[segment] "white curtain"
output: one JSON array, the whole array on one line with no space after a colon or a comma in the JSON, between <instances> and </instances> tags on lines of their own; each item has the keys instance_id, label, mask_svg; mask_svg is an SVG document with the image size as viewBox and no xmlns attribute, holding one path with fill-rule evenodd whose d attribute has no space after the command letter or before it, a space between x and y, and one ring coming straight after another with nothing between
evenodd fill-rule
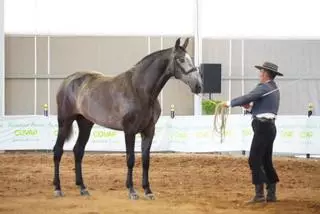
<instances>
[{"instance_id":1,"label":"white curtain","mask_svg":"<svg viewBox=\"0 0 320 214\"><path fill-rule=\"evenodd\" d=\"M235 0L199 0L200 4L200 10L201 30L200 34L204 37L231 38L231 37L252 38L294 37L319 37L320 31L317 27L320 19L320 15L319 10L320 6L318 0Z\"/></svg>"},{"instance_id":2,"label":"white curtain","mask_svg":"<svg viewBox=\"0 0 320 214\"><path fill-rule=\"evenodd\" d=\"M5 33L24 34L34 33L41 34L64 34L81 35L85 34L92 35L187 35L192 35L194 30L194 14L195 0L104 0L5 0Z\"/></svg>"}]
</instances>

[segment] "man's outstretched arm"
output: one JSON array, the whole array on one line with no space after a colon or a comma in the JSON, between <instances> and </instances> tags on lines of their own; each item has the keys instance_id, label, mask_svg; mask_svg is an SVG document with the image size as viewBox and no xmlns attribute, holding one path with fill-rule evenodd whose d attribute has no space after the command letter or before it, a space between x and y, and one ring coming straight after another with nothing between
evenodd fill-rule
<instances>
[{"instance_id":1,"label":"man's outstretched arm","mask_svg":"<svg viewBox=\"0 0 320 214\"><path fill-rule=\"evenodd\" d=\"M257 100L263 96L263 95L269 91L267 86L263 84L259 84L251 91L249 93L239 97L235 98L230 101L226 102L226 105L230 107L243 106L244 106L249 103Z\"/></svg>"}]
</instances>

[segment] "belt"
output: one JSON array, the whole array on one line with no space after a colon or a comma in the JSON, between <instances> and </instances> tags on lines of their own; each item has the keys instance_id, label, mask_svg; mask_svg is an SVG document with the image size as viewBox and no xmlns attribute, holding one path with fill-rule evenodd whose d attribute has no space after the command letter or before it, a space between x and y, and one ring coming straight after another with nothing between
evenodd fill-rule
<instances>
[{"instance_id":1,"label":"belt","mask_svg":"<svg viewBox=\"0 0 320 214\"><path fill-rule=\"evenodd\" d=\"M275 118L271 118L259 117L253 116L252 118L255 120L257 120L261 122L275 122Z\"/></svg>"},{"instance_id":2,"label":"belt","mask_svg":"<svg viewBox=\"0 0 320 214\"><path fill-rule=\"evenodd\" d=\"M261 118L265 118L269 119L276 118L276 115L273 113L263 113L255 115L256 117Z\"/></svg>"}]
</instances>

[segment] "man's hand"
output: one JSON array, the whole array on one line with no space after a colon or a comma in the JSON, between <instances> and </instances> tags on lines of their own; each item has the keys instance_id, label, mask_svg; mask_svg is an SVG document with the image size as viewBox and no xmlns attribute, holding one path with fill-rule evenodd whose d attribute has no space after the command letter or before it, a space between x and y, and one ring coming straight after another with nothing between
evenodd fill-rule
<instances>
[{"instance_id":1,"label":"man's hand","mask_svg":"<svg viewBox=\"0 0 320 214\"><path fill-rule=\"evenodd\" d=\"M230 102L226 101L224 101L223 103L222 101L222 106L226 108L228 108L230 106Z\"/></svg>"},{"instance_id":2,"label":"man's hand","mask_svg":"<svg viewBox=\"0 0 320 214\"><path fill-rule=\"evenodd\" d=\"M243 105L242 106L243 108L249 111L251 111L251 110L253 106L253 102Z\"/></svg>"},{"instance_id":3,"label":"man's hand","mask_svg":"<svg viewBox=\"0 0 320 214\"><path fill-rule=\"evenodd\" d=\"M250 104L246 104L242 106L243 108L248 109L251 107Z\"/></svg>"}]
</instances>

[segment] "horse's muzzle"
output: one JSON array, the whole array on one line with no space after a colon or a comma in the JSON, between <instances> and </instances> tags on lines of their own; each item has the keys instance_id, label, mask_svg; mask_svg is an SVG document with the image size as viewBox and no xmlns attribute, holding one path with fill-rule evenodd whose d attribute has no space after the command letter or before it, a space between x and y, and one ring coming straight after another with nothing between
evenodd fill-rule
<instances>
[{"instance_id":1,"label":"horse's muzzle","mask_svg":"<svg viewBox=\"0 0 320 214\"><path fill-rule=\"evenodd\" d=\"M203 88L201 84L196 84L194 88L193 93L197 94L201 93Z\"/></svg>"}]
</instances>

